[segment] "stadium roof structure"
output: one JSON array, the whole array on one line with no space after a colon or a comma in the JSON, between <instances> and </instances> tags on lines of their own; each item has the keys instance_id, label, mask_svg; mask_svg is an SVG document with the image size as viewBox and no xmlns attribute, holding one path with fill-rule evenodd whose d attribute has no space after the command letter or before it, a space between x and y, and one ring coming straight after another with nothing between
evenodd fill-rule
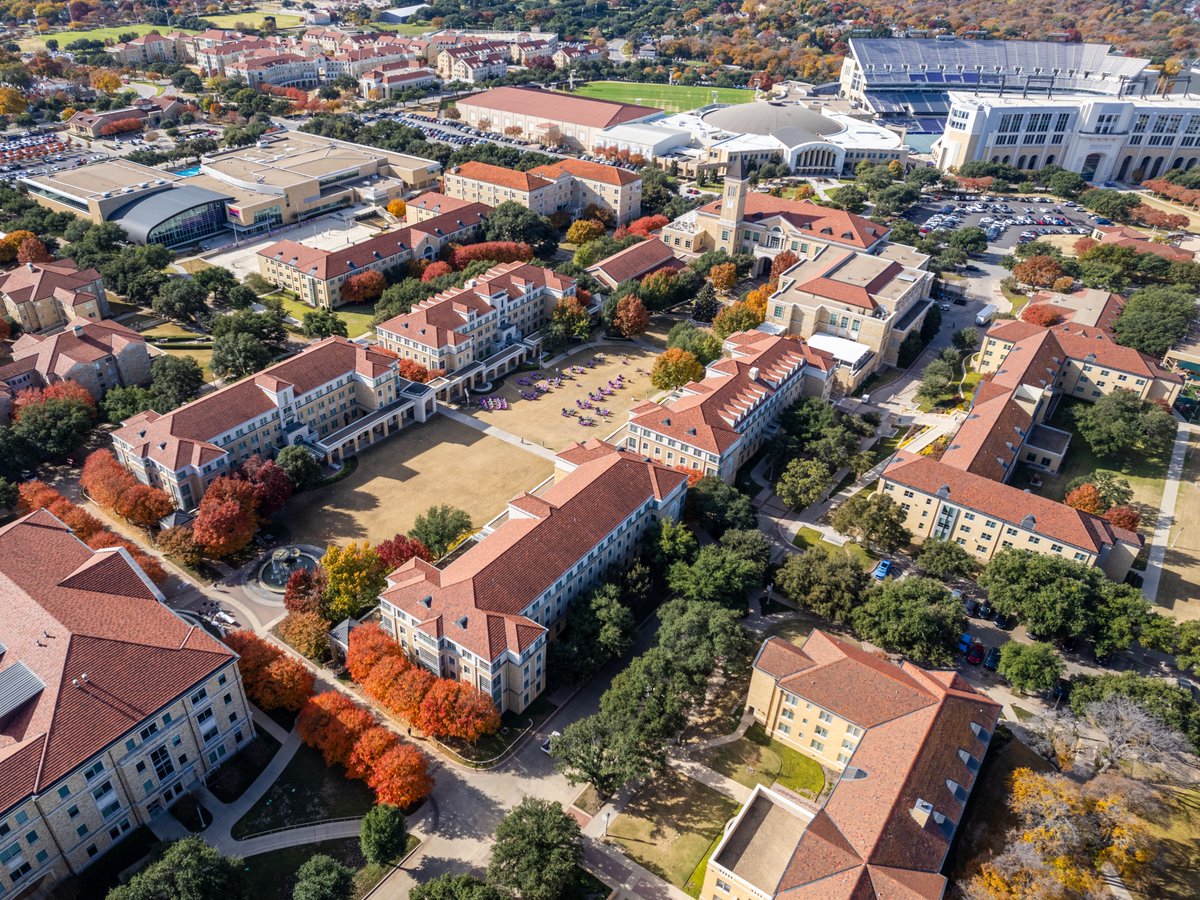
<instances>
[{"instance_id":1,"label":"stadium roof structure","mask_svg":"<svg viewBox=\"0 0 1200 900\"><path fill-rule=\"evenodd\" d=\"M1130 83L1140 78L1150 60L1110 54L1108 45L1052 42L948 39L944 37L928 39L906 38L853 38L849 40L850 53L863 74L863 91L916 89L921 90L977 89L991 91L1023 88L1026 84L1066 92L1117 95Z\"/></svg>"}]
</instances>

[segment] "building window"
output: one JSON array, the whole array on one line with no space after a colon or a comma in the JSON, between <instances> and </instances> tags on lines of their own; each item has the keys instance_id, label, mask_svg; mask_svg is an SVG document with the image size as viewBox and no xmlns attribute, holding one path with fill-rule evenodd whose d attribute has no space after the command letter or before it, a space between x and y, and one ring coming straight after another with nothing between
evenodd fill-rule
<instances>
[{"instance_id":1,"label":"building window","mask_svg":"<svg viewBox=\"0 0 1200 900\"><path fill-rule=\"evenodd\" d=\"M824 744L816 739L810 740L810 747L818 752L824 752Z\"/></svg>"}]
</instances>

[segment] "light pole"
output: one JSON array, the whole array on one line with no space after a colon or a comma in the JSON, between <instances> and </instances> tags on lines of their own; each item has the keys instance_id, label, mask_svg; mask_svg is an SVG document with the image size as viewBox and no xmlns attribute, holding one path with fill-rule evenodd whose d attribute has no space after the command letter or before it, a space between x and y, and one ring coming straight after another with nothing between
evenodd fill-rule
<instances>
[{"instance_id":1,"label":"light pole","mask_svg":"<svg viewBox=\"0 0 1200 900\"><path fill-rule=\"evenodd\" d=\"M607 838L608 834L608 828L609 824L610 812L605 810L604 817L604 837Z\"/></svg>"}]
</instances>

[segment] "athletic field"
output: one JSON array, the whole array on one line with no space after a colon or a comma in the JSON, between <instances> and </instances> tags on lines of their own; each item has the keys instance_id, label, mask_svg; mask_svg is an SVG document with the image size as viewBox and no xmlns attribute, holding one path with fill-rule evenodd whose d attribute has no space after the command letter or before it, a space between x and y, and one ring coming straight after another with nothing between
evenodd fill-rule
<instances>
[{"instance_id":1,"label":"athletic field","mask_svg":"<svg viewBox=\"0 0 1200 900\"><path fill-rule=\"evenodd\" d=\"M266 13L255 11L215 15L202 15L201 17L210 22L218 29L232 29L239 23L243 24L250 28L260 28L266 16L273 15L276 21L276 27L281 29L296 27L302 24L303 20L299 15L283 13Z\"/></svg>"},{"instance_id":2,"label":"athletic field","mask_svg":"<svg viewBox=\"0 0 1200 900\"><path fill-rule=\"evenodd\" d=\"M654 107L673 112L688 111L711 103L713 91L717 93L717 102L728 104L748 103L754 99L754 91L742 89L607 81L596 81L581 86L574 91L577 95L606 100Z\"/></svg>"}]
</instances>

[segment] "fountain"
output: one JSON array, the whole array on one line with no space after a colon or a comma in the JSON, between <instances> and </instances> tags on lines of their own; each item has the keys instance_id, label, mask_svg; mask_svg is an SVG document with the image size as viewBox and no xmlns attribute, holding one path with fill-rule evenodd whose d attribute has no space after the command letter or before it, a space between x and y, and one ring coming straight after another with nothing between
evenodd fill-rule
<instances>
[{"instance_id":1,"label":"fountain","mask_svg":"<svg viewBox=\"0 0 1200 900\"><path fill-rule=\"evenodd\" d=\"M316 558L297 547L292 546L275 549L263 564L259 572L259 581L266 588L275 593L283 593L290 577L297 570L315 570L319 564Z\"/></svg>"}]
</instances>

